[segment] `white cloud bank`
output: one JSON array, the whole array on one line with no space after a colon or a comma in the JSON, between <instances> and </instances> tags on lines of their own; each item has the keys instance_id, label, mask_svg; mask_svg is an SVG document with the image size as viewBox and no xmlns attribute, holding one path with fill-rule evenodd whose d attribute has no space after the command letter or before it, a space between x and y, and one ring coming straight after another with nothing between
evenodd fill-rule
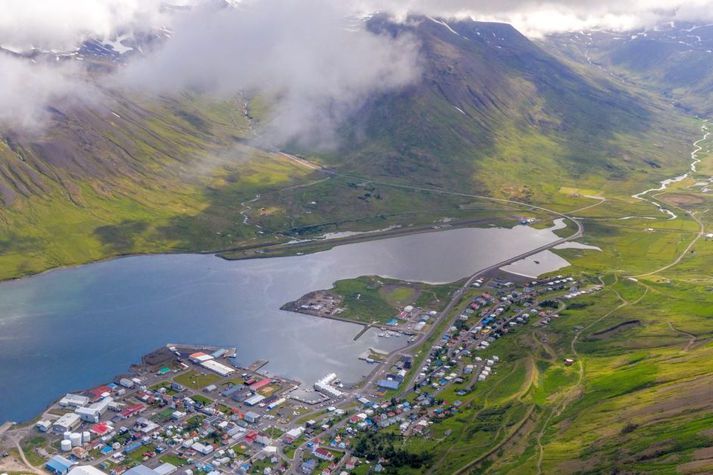
<instances>
[{"instance_id":1,"label":"white cloud bank","mask_svg":"<svg viewBox=\"0 0 713 475\"><path fill-rule=\"evenodd\" d=\"M229 97L241 91L269 94L273 100L273 114L265 132L271 144L280 145L288 141L309 139L310 144L329 144L340 121L372 94L404 86L418 78L417 47L409 38L394 39L367 31L364 23L351 15L353 11L332 0L244 0L231 7L218 0L202 1L188 9L179 9L151 0L73 0L69 2L0 0L0 45L15 51L30 52L34 48L44 51L65 51L75 49L87 38L109 39L128 32L144 32L168 25L172 37L144 55L136 57L102 82L116 87L164 94L192 88ZM28 127L42 122L45 107L55 101L87 97L89 81L74 61L47 62L44 58L35 64L28 59L0 53L0 121L13 127Z\"/></svg>"},{"instance_id":2,"label":"white cloud bank","mask_svg":"<svg viewBox=\"0 0 713 475\"><path fill-rule=\"evenodd\" d=\"M527 34L538 35L558 31L591 28L631 29L652 26L663 21L713 21L713 0L334 0L232 0L233 8L225 8L221 0L165 0L0 0L0 45L16 50L72 50L88 38L110 39L123 33L142 32L168 26L173 32L173 37L147 56L131 63L115 80L123 87L135 87L161 93L193 87L226 95L245 89L272 94L278 104L268 130L275 143L310 137L329 142L338 123L370 94L402 87L418 77L417 44L407 38L396 40L365 31L363 23L354 20L355 16L380 10L404 17L408 12L447 17L468 17L509 22ZM42 122L46 106L57 101L86 97L92 85L79 65L33 63L28 60L0 53L0 122L17 127L30 127ZM191 10L175 9L175 5L191 5Z\"/></svg>"},{"instance_id":3,"label":"white cloud bank","mask_svg":"<svg viewBox=\"0 0 713 475\"><path fill-rule=\"evenodd\" d=\"M236 8L200 8L175 22L171 40L153 54L128 66L119 77L122 83L159 92L176 92L188 88L227 94L243 91L257 91L271 95L274 101L274 115L268 126L268 135L277 144L296 139L310 138L313 143L330 143L336 124L372 94L405 86L418 77L417 45L408 38L394 39L368 32L362 23L348 17L331 2L324 0L257 0L242 3Z\"/></svg>"},{"instance_id":4,"label":"white cloud bank","mask_svg":"<svg viewBox=\"0 0 713 475\"><path fill-rule=\"evenodd\" d=\"M713 0L451 0L354 0L362 11L384 10L402 16L411 11L436 16L456 18L473 18L484 21L500 21L512 24L527 36L540 36L550 33L597 28L619 30L628 30L653 27L663 22L674 21L713 21Z\"/></svg>"},{"instance_id":5,"label":"white cloud bank","mask_svg":"<svg viewBox=\"0 0 713 475\"><path fill-rule=\"evenodd\" d=\"M25 50L35 47L39 49L60 51L72 49L88 38L109 38L124 30L142 30L157 26L170 21L170 16L159 0L0 0L0 45L14 49Z\"/></svg>"}]
</instances>

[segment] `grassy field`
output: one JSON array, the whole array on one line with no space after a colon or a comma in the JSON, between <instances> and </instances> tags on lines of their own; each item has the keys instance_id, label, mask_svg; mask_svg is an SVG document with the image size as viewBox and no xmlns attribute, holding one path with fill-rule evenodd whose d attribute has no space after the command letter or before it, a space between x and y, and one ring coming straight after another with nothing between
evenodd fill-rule
<instances>
[{"instance_id":1,"label":"grassy field","mask_svg":"<svg viewBox=\"0 0 713 475\"><path fill-rule=\"evenodd\" d=\"M447 295L455 289L455 285L432 285L405 282L373 276L337 281L334 285L333 292L342 297L344 311L337 316L367 323L384 323L398 315L407 304L430 310L440 310L447 302Z\"/></svg>"},{"instance_id":2,"label":"grassy field","mask_svg":"<svg viewBox=\"0 0 713 475\"><path fill-rule=\"evenodd\" d=\"M713 228L713 198L695 184L708 177L702 173L657 195L657 199L679 216L673 221L650 204L631 199L627 194L596 190L607 200L581 212L586 243L601 247L601 251L556 250L574 264L567 272L595 282L599 279L606 285L601 292L581 297L569 305L546 329L529 326L516 334L498 340L489 347L486 354L498 354L503 362L489 380L462 397L446 390L441 397L462 402L460 413L434 426L429 439L409 439L406 444L412 450L430 450L434 454L433 473L562 473L709 473L713 467L713 394L710 390L713 379L713 278L709 272L713 256L713 241L699 234ZM566 212L564 198L548 204ZM575 364L569 368L563 364L564 358L574 358ZM582 208L581 202L573 202L569 210ZM580 194L565 187L562 195ZM701 170L710 170L710 161L704 161Z\"/></svg>"},{"instance_id":3,"label":"grassy field","mask_svg":"<svg viewBox=\"0 0 713 475\"><path fill-rule=\"evenodd\" d=\"M187 372L179 375L174 378L174 381L182 385L182 386L196 390L202 389L211 384L214 384L221 379L218 375L210 373L200 373L194 370L190 370Z\"/></svg>"},{"instance_id":4,"label":"grassy field","mask_svg":"<svg viewBox=\"0 0 713 475\"><path fill-rule=\"evenodd\" d=\"M88 160L77 170L51 166L37 157L53 158L62 153L40 153L0 141L0 190L13 195L0 210L0 280L125 254L182 251L220 251L231 259L320 251L335 244L319 239L300 246L284 246L289 240L316 239L331 232L446 227L451 220L480 225L514 225L522 214L539 219L538 227L551 223L551 216L520 207L464 196L400 187L409 184L529 202L580 217L587 242L602 251L558 250L573 265L567 272L605 285L602 292L580 298L546 329L530 326L494 342L481 356L499 355L502 362L488 381L462 397L449 388L442 397L462 402L457 415L433 425L429 439L412 438L403 443L410 452L431 452L433 473L695 473L713 472L713 275L713 241L704 235L713 230L713 196L695 184L713 174L711 143L705 144L699 173L655 197L679 216L674 220L631 195L687 169L691 142L701 124L662 107L660 113L608 116L586 107L596 103L591 97L574 97L567 108L546 81L538 85L550 95L530 98L533 85L517 75L506 85L517 94L507 105L523 123L494 113L483 124L466 120L437 94L422 95L393 114L380 114L368 144L308 158L337 168L338 175L320 174L284 156L251 147L251 125L231 104L188 95L175 102L117 103L115 108L126 124L96 116L78 123L71 118L47 140L86 135ZM413 285L372 276L337 282L334 290L345 298L345 317L368 322L389 320L406 303L437 310L453 287ZM180 384L198 391L220 378L190 371L174 378ZM251 105L258 120L267 116L268 105L258 98ZM415 355L415 367L427 356L423 349ZM499 58L500 67L519 58ZM574 366L564 367L563 358L574 358Z\"/></svg>"}]
</instances>

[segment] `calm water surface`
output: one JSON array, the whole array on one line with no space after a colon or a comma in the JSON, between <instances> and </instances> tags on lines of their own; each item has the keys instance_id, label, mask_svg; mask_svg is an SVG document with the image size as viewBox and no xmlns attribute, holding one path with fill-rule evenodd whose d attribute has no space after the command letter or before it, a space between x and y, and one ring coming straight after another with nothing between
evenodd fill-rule
<instances>
[{"instance_id":1,"label":"calm water surface","mask_svg":"<svg viewBox=\"0 0 713 475\"><path fill-rule=\"evenodd\" d=\"M365 275L378 275L406 280L443 283L455 281L487 266L558 239L552 231L519 226L512 229L456 229L341 246L313 255L237 261L226 261L210 255L163 255L131 257L62 270L0 284L0 420L28 420L65 392L90 387L110 380L146 353L169 342L237 346L241 363L249 363L259 358L271 361L266 369L272 373L293 377L310 384L328 372L335 372L346 382L356 382L371 369L356 357L370 346L389 350L404 344L403 339L383 339L372 330L354 343L353 338L360 326L281 311L278 307L313 290L331 287L333 281Z\"/></svg>"}]
</instances>

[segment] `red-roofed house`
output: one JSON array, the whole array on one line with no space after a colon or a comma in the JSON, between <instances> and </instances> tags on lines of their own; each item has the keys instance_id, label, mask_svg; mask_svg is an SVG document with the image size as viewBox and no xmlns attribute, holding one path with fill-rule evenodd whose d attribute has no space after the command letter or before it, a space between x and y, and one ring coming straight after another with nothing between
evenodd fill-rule
<instances>
[{"instance_id":1,"label":"red-roofed house","mask_svg":"<svg viewBox=\"0 0 713 475\"><path fill-rule=\"evenodd\" d=\"M105 422L101 422L91 426L90 431L96 435L101 437L105 435L113 430L111 426L107 423Z\"/></svg>"},{"instance_id":2,"label":"red-roofed house","mask_svg":"<svg viewBox=\"0 0 713 475\"><path fill-rule=\"evenodd\" d=\"M257 438L259 434L257 431L251 431L245 436L245 440L249 443L254 443Z\"/></svg>"},{"instance_id":3,"label":"red-roofed house","mask_svg":"<svg viewBox=\"0 0 713 475\"><path fill-rule=\"evenodd\" d=\"M254 391L256 391L268 385L273 381L269 378L265 378L261 380L254 383L250 385L250 389Z\"/></svg>"},{"instance_id":4,"label":"red-roofed house","mask_svg":"<svg viewBox=\"0 0 713 475\"><path fill-rule=\"evenodd\" d=\"M87 391L87 392L95 401L104 397L111 394L112 389L105 385L104 385Z\"/></svg>"},{"instance_id":5,"label":"red-roofed house","mask_svg":"<svg viewBox=\"0 0 713 475\"><path fill-rule=\"evenodd\" d=\"M315 456L316 457L320 459L328 461L332 461L334 459L334 455L329 451L321 447L317 447L313 452Z\"/></svg>"},{"instance_id":6,"label":"red-roofed house","mask_svg":"<svg viewBox=\"0 0 713 475\"><path fill-rule=\"evenodd\" d=\"M125 418L127 418L131 417L140 413L147 407L142 404L138 403L130 406L128 406L121 411L121 416Z\"/></svg>"}]
</instances>

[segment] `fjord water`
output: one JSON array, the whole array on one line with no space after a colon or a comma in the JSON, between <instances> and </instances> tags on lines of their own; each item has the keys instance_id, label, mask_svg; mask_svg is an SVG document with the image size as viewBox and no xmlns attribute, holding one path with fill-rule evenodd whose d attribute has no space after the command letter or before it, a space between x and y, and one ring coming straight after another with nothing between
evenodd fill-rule
<instances>
[{"instance_id":1,"label":"fjord water","mask_svg":"<svg viewBox=\"0 0 713 475\"><path fill-rule=\"evenodd\" d=\"M227 261L211 255L160 255L129 257L57 271L0 284L0 420L26 421L64 393L110 381L146 353L169 342L237 346L241 364L264 358L270 362L266 369L271 373L292 377L309 384L329 372L336 372L345 382L354 383L372 368L356 358L370 346L389 350L404 344L404 339L380 338L371 330L355 342L353 338L360 326L281 311L278 307L313 290L328 288L337 280L365 275L378 275L407 280L440 283L456 281L480 269L559 239L550 229L541 230L520 226L510 229L454 229L346 245L312 255L236 261Z\"/></svg>"}]
</instances>

